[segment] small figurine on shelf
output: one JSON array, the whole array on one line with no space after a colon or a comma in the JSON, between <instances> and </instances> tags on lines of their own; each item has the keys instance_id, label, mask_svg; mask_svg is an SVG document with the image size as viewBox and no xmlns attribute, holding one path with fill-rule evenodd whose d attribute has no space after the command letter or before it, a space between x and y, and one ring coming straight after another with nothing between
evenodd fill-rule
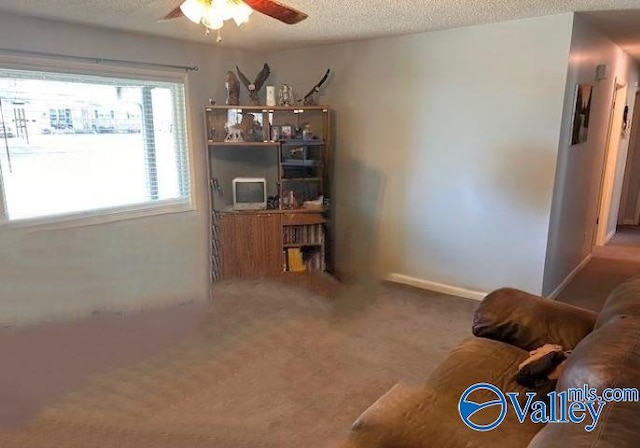
<instances>
[{"instance_id":1,"label":"small figurine on shelf","mask_svg":"<svg viewBox=\"0 0 640 448\"><path fill-rule=\"evenodd\" d=\"M328 78L331 72L330 69L328 69L323 77L305 96L303 100L304 105L311 106L316 104L315 98L315 94L319 93L321 88Z\"/></svg>"},{"instance_id":2,"label":"small figurine on shelf","mask_svg":"<svg viewBox=\"0 0 640 448\"><path fill-rule=\"evenodd\" d=\"M240 84L236 75L231 71L227 71L225 85L227 92L226 105L239 105Z\"/></svg>"},{"instance_id":3,"label":"small figurine on shelf","mask_svg":"<svg viewBox=\"0 0 640 448\"><path fill-rule=\"evenodd\" d=\"M280 199L278 195L273 195L275 196L269 196L267 199L267 209L273 210L274 209L278 209L279 199Z\"/></svg>"},{"instance_id":4,"label":"small figurine on shelf","mask_svg":"<svg viewBox=\"0 0 640 448\"><path fill-rule=\"evenodd\" d=\"M297 203L295 195L293 191L290 191L289 194L289 207L292 208L297 208Z\"/></svg>"},{"instance_id":5,"label":"small figurine on shelf","mask_svg":"<svg viewBox=\"0 0 640 448\"><path fill-rule=\"evenodd\" d=\"M242 114L242 117L240 123L228 124L225 126L226 134L225 142L233 142L237 143L242 142L250 142L262 140L262 127L258 120L255 119L255 114ZM240 117L239 113L236 117Z\"/></svg>"},{"instance_id":6,"label":"small figurine on shelf","mask_svg":"<svg viewBox=\"0 0 640 448\"><path fill-rule=\"evenodd\" d=\"M227 128L227 135L224 142L239 143L245 141L244 135L244 131L240 124L235 124Z\"/></svg>"},{"instance_id":7,"label":"small figurine on shelf","mask_svg":"<svg viewBox=\"0 0 640 448\"><path fill-rule=\"evenodd\" d=\"M289 191L282 199L282 208L285 209L293 209L297 207L297 203L296 199L295 194L293 191Z\"/></svg>"},{"instance_id":8,"label":"small figurine on shelf","mask_svg":"<svg viewBox=\"0 0 640 448\"><path fill-rule=\"evenodd\" d=\"M304 125L302 133L302 139L306 141L313 140L314 138L314 134L309 123L308 123Z\"/></svg>"},{"instance_id":9,"label":"small figurine on shelf","mask_svg":"<svg viewBox=\"0 0 640 448\"><path fill-rule=\"evenodd\" d=\"M236 68L238 75L249 92L250 100L253 105L260 105L259 92L269 76L271 72L269 66L265 63L261 71L257 74L255 79L252 84L236 64Z\"/></svg>"},{"instance_id":10,"label":"small figurine on shelf","mask_svg":"<svg viewBox=\"0 0 640 448\"><path fill-rule=\"evenodd\" d=\"M291 87L287 84L283 84L280 88L279 93L279 106L292 106L294 101L293 98L293 91Z\"/></svg>"}]
</instances>

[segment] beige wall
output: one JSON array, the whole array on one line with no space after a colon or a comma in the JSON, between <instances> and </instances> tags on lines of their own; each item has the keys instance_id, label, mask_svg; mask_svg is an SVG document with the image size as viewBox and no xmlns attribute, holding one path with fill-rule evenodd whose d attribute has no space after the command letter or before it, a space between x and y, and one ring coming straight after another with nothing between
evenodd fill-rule
<instances>
[{"instance_id":1,"label":"beige wall","mask_svg":"<svg viewBox=\"0 0 640 448\"><path fill-rule=\"evenodd\" d=\"M579 152L562 145L558 162L558 142L568 141L566 87L589 75L604 54L616 73L626 73L618 61L625 58L580 21L571 43L573 15L567 14L415 35L269 53L260 55L158 38L6 15L0 16L1 47L201 66L201 71L189 75L190 122L196 177L197 211L83 227L35 230L0 227L0 322L21 323L86 314L97 308L129 309L192 299L205 300L208 294L208 245L205 166L201 106L209 96L224 99L223 72L237 63L253 74L265 60L272 66L271 84L290 83L302 96L329 67L334 71L321 99L336 111L335 202L339 270L363 275L398 274L421 281L434 282L484 292L507 284L537 293L542 291L546 255L545 291L554 285L582 258L583 238L576 242L570 226L583 226L587 211L582 174L595 172L595 157L590 150ZM602 141L602 131L591 129L589 146ZM551 218L554 179L557 184ZM572 58L567 79L570 45ZM597 98L610 97L605 90Z\"/></svg>"},{"instance_id":2,"label":"beige wall","mask_svg":"<svg viewBox=\"0 0 640 448\"><path fill-rule=\"evenodd\" d=\"M416 279L483 291L509 284L536 293L541 292L559 134L573 15L568 14L407 36L271 53L267 58L276 75L270 82L290 82L301 95L330 67L334 73L321 99L337 109L336 190L338 265L341 269L401 274Z\"/></svg>"},{"instance_id":3,"label":"beige wall","mask_svg":"<svg viewBox=\"0 0 640 448\"><path fill-rule=\"evenodd\" d=\"M210 96L224 99L224 72L238 62L251 71L260 68L253 63L259 59L248 53L159 38L2 14L0 18L0 47L74 55L201 66L199 71L189 75L189 105L192 154L196 169L196 211L89 226L38 229L30 228L17 229L0 226L0 325L6 323L19 324L44 320L86 315L96 309L134 309L166 303L192 300L201 301L208 298L208 255L207 208L205 173L206 168L203 130L202 107Z\"/></svg>"},{"instance_id":4,"label":"beige wall","mask_svg":"<svg viewBox=\"0 0 640 448\"><path fill-rule=\"evenodd\" d=\"M552 214L549 232L549 241L544 282L544 294L551 294L591 251L597 213L603 163L615 80L625 81L629 87L627 102L632 109L635 90L634 84L638 79L638 71L636 63L616 45L604 36L583 17L576 15L574 21L562 123L562 130L560 138ZM590 124L587 142L579 145L569 146L575 86L579 83L594 84ZM607 227L608 233L615 229L621 190L624 166L629 138L624 138L621 143L612 203L613 208ZM595 82L595 69L598 64L607 64L609 68L609 79Z\"/></svg>"}]
</instances>

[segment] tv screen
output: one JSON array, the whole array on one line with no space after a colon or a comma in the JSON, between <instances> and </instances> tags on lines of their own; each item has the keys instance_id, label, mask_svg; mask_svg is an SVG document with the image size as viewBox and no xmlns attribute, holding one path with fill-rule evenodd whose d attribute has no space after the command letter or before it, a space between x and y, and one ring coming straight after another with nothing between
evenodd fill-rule
<instances>
[{"instance_id":1,"label":"tv screen","mask_svg":"<svg viewBox=\"0 0 640 448\"><path fill-rule=\"evenodd\" d=\"M233 181L233 207L237 210L258 210L265 209L267 205L266 188L266 180L263 178L235 178Z\"/></svg>"},{"instance_id":2,"label":"tv screen","mask_svg":"<svg viewBox=\"0 0 640 448\"><path fill-rule=\"evenodd\" d=\"M265 186L264 182L238 182L236 185L236 203L260 203L264 202L264 190Z\"/></svg>"}]
</instances>

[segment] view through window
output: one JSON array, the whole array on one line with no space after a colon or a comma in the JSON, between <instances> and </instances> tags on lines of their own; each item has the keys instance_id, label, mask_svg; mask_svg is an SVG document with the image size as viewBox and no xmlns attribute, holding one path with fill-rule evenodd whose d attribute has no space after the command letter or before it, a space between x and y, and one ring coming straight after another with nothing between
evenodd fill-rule
<instances>
[{"instance_id":1,"label":"view through window","mask_svg":"<svg viewBox=\"0 0 640 448\"><path fill-rule=\"evenodd\" d=\"M190 191L185 122L184 84L177 82L145 81L102 77L0 69L0 140L1 198L5 204L4 219L12 220L141 205L167 200L188 200Z\"/></svg>"}]
</instances>

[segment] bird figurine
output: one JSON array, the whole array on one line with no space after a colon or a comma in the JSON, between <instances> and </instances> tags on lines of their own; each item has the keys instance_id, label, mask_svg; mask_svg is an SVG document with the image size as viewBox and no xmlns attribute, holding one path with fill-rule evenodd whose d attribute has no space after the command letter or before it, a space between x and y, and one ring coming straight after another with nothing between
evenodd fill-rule
<instances>
[{"instance_id":1,"label":"bird figurine","mask_svg":"<svg viewBox=\"0 0 640 448\"><path fill-rule=\"evenodd\" d=\"M227 92L226 105L239 105L239 100L240 88L238 79L236 75L231 71L227 71L226 76L225 85Z\"/></svg>"},{"instance_id":2,"label":"bird figurine","mask_svg":"<svg viewBox=\"0 0 640 448\"><path fill-rule=\"evenodd\" d=\"M315 101L314 97L316 93L319 93L321 88L327 80L332 70L328 69L323 77L304 97L303 101L305 105L315 105Z\"/></svg>"},{"instance_id":3,"label":"bird figurine","mask_svg":"<svg viewBox=\"0 0 640 448\"><path fill-rule=\"evenodd\" d=\"M240 79L247 89L249 93L250 100L253 105L260 105L259 92L270 75L270 69L267 63L265 63L261 71L257 75L254 82L252 84L249 80L241 71L238 66L236 66L237 72Z\"/></svg>"}]
</instances>

